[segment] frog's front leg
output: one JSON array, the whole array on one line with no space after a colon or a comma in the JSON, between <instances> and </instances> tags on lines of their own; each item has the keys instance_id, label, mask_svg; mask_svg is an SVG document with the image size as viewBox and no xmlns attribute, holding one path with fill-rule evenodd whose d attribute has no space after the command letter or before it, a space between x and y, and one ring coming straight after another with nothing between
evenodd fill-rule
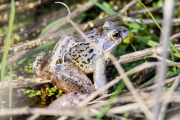
<instances>
[{"instance_id":1,"label":"frog's front leg","mask_svg":"<svg viewBox=\"0 0 180 120\"><path fill-rule=\"evenodd\" d=\"M99 57L96 62L95 67L94 75L93 75L95 87L96 91L97 90L101 88L107 83L106 72L106 64L105 60L101 57ZM103 92L106 93L107 93L107 91Z\"/></svg>"}]
</instances>

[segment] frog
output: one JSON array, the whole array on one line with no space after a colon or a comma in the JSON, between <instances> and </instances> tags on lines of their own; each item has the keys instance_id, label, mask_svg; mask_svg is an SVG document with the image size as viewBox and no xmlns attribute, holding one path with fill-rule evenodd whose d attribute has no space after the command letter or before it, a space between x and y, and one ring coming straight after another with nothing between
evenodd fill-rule
<instances>
[{"instance_id":1,"label":"frog","mask_svg":"<svg viewBox=\"0 0 180 120\"><path fill-rule=\"evenodd\" d=\"M109 59L108 57L117 47L127 36L129 31L126 27L117 25L111 21L106 21L101 28L95 28L85 33L90 42L85 40L82 36L78 35L64 35L56 44L52 52L48 53L42 53L38 54L33 65L33 71L37 76L52 80L53 83L60 89L61 89L67 93L70 93L76 91L89 95L94 91L99 89L103 87L107 82L106 73L105 75L107 64L108 66ZM92 82L85 74L93 74L93 78L94 84ZM91 42L95 44L99 47L98 48L92 45L91 46ZM105 90L104 94L108 92Z\"/></svg>"}]
</instances>

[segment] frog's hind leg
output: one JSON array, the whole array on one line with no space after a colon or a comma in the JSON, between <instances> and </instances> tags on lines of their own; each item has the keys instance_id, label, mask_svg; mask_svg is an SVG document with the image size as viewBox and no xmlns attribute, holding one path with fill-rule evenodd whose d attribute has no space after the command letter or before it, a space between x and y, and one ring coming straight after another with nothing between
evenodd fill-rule
<instances>
[{"instance_id":1,"label":"frog's hind leg","mask_svg":"<svg viewBox=\"0 0 180 120\"><path fill-rule=\"evenodd\" d=\"M95 69L93 77L94 79L95 89L97 90L101 88L107 83L106 72L106 64L105 60L101 57L99 57L96 62ZM108 92L106 91L105 91L104 94Z\"/></svg>"},{"instance_id":2,"label":"frog's hind leg","mask_svg":"<svg viewBox=\"0 0 180 120\"><path fill-rule=\"evenodd\" d=\"M72 63L67 63L69 64L59 64L56 66L55 73L51 79L52 81L57 87L58 88L62 90L67 93L70 92L74 91L78 91L82 93L87 93L89 94L96 90L95 89L93 83L91 81L82 70Z\"/></svg>"},{"instance_id":3,"label":"frog's hind leg","mask_svg":"<svg viewBox=\"0 0 180 120\"><path fill-rule=\"evenodd\" d=\"M36 58L33 64L33 71L37 76L41 76L41 73L44 67L47 62L48 58L48 53L42 52L43 53L39 53Z\"/></svg>"}]
</instances>

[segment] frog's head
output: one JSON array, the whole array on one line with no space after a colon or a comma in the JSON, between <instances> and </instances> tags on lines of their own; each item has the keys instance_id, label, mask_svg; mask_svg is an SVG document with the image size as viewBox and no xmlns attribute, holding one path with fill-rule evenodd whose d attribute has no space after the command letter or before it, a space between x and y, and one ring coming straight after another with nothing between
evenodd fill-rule
<instances>
[{"instance_id":1,"label":"frog's head","mask_svg":"<svg viewBox=\"0 0 180 120\"><path fill-rule=\"evenodd\" d=\"M117 26L114 22L110 21L106 21L103 26L103 28L107 30L107 37L108 37L114 41L121 39L124 40L127 36L129 31L128 30L128 29L123 26Z\"/></svg>"},{"instance_id":2,"label":"frog's head","mask_svg":"<svg viewBox=\"0 0 180 120\"><path fill-rule=\"evenodd\" d=\"M128 30L128 29L123 26L117 26L114 22L110 21L106 21L103 26L103 36L106 36L106 41L104 41L104 48L107 52L111 52L115 50L114 49L127 37L129 31Z\"/></svg>"}]
</instances>

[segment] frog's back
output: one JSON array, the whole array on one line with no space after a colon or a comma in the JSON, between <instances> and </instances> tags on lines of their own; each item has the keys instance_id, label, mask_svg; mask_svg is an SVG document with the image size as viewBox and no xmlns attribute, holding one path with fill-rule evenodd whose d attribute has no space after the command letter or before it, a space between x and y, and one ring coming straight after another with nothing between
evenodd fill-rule
<instances>
[{"instance_id":1,"label":"frog's back","mask_svg":"<svg viewBox=\"0 0 180 120\"><path fill-rule=\"evenodd\" d=\"M84 39L82 39L78 36L66 35L62 37L56 44L52 52L51 53L51 54L48 61L49 65L49 66L53 68L56 64L61 64L68 61L65 61L64 54L73 46L80 42L84 42Z\"/></svg>"},{"instance_id":2,"label":"frog's back","mask_svg":"<svg viewBox=\"0 0 180 120\"><path fill-rule=\"evenodd\" d=\"M85 43L80 43L75 45L71 48L70 48L68 52L65 56L68 62L68 60L69 60L79 67L81 70L88 74L94 72L95 68L96 61L100 55L100 51L91 46L90 43L84 42Z\"/></svg>"},{"instance_id":3,"label":"frog's back","mask_svg":"<svg viewBox=\"0 0 180 120\"><path fill-rule=\"evenodd\" d=\"M53 71L53 69L56 64L60 64L72 62L82 69L85 73L93 73L94 71L94 61L97 57L98 56L97 53L98 51L91 46L90 45L83 37L74 35L67 35L63 37L57 42L55 47L54 48L48 61L51 71ZM86 33L87 37L91 40L96 43L98 42L97 40L99 36L98 37L97 30L95 29ZM96 55L95 53L96 51Z\"/></svg>"}]
</instances>

